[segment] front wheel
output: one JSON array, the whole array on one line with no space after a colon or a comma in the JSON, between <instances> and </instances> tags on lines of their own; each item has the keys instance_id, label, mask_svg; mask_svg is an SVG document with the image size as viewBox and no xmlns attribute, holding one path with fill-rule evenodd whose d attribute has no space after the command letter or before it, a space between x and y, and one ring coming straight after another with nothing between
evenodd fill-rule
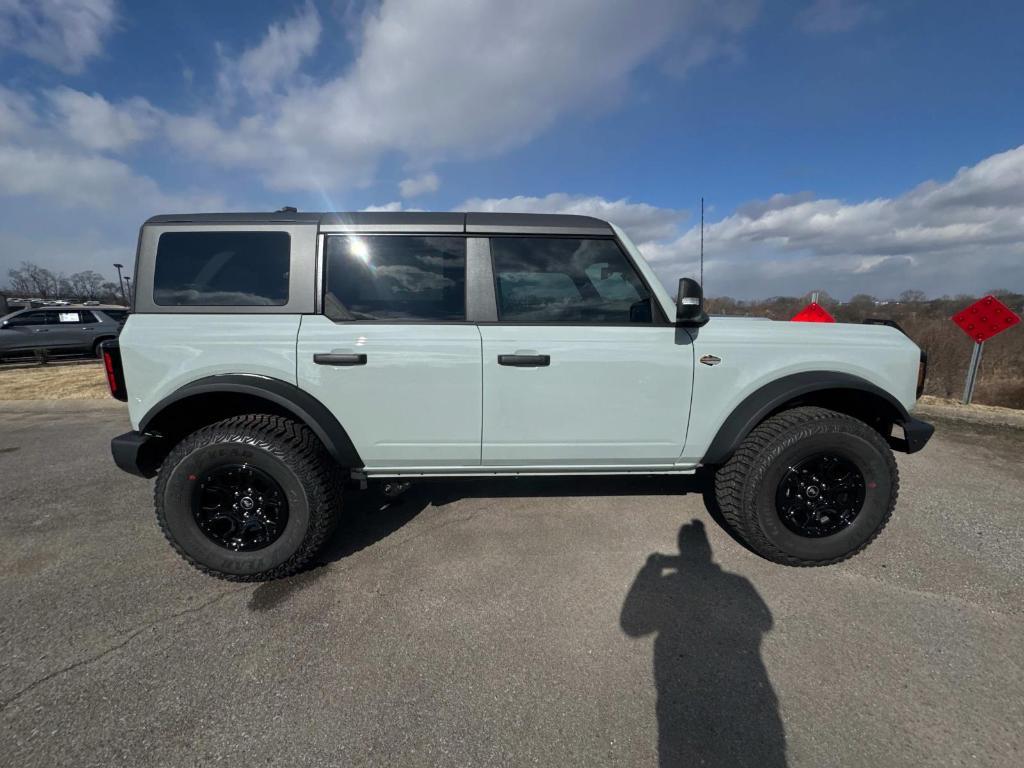
<instances>
[{"instance_id":1,"label":"front wheel","mask_svg":"<svg viewBox=\"0 0 1024 768\"><path fill-rule=\"evenodd\" d=\"M883 436L866 424L847 415L816 407L799 407L774 415L755 428L715 476L715 494L724 519L753 551L771 561L794 566L817 566L838 563L862 551L885 527L896 504L899 482L895 459Z\"/></svg>"},{"instance_id":2,"label":"front wheel","mask_svg":"<svg viewBox=\"0 0 1024 768\"><path fill-rule=\"evenodd\" d=\"M190 564L209 575L233 581L261 581L290 576L305 567L316 554L331 531L339 511L338 479L331 474L332 462L315 436L305 425L274 415L247 415L224 420L189 435L173 449L162 464L155 487L155 507L160 528L176 551Z\"/></svg>"}]
</instances>

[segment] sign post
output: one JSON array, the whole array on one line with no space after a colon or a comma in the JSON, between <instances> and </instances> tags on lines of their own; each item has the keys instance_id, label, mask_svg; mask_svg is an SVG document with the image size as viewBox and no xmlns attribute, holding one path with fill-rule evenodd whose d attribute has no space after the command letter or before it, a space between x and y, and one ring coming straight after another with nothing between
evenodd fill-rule
<instances>
[{"instance_id":1,"label":"sign post","mask_svg":"<svg viewBox=\"0 0 1024 768\"><path fill-rule=\"evenodd\" d=\"M985 341L1020 322L1020 317L992 295L983 298L956 314L951 320L975 341L967 374L962 402L966 405L971 403L973 396Z\"/></svg>"},{"instance_id":2,"label":"sign post","mask_svg":"<svg viewBox=\"0 0 1024 768\"><path fill-rule=\"evenodd\" d=\"M973 348L970 364L968 369L962 403L966 405L971 404L981 360L984 346L984 342L976 342Z\"/></svg>"}]
</instances>

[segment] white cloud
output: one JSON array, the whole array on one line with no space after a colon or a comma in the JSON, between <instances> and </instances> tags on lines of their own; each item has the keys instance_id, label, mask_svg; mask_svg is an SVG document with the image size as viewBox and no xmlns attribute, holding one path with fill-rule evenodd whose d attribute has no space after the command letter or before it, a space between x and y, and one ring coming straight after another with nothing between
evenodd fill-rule
<instances>
[{"instance_id":1,"label":"white cloud","mask_svg":"<svg viewBox=\"0 0 1024 768\"><path fill-rule=\"evenodd\" d=\"M890 298L909 288L923 289L930 295L977 293L997 287L1024 290L1024 150L1023 146L992 156L959 171L946 182L924 182L901 196L857 202L815 198L811 193L781 194L740 206L733 214L705 226L705 282L709 294L745 298L802 294L819 288L841 298L862 292ZM627 201L556 193L545 196L465 200L457 210L570 213L596 216L620 225L633 239L670 289L680 277L698 273L700 225L679 231L685 212Z\"/></svg>"},{"instance_id":2,"label":"white cloud","mask_svg":"<svg viewBox=\"0 0 1024 768\"><path fill-rule=\"evenodd\" d=\"M253 97L264 97L291 80L297 73L303 61L315 51L319 42L322 29L318 12L312 3L308 2L300 12L287 21L270 25L264 38L259 45L246 51L236 60L223 57L219 81L222 92L230 92L240 86Z\"/></svg>"},{"instance_id":3,"label":"white cloud","mask_svg":"<svg viewBox=\"0 0 1024 768\"><path fill-rule=\"evenodd\" d=\"M419 196L424 194L437 191L440 186L440 180L437 174L433 172L428 172L417 177L413 177L401 180L399 184L400 193L403 198L407 198Z\"/></svg>"},{"instance_id":4,"label":"white cloud","mask_svg":"<svg viewBox=\"0 0 1024 768\"><path fill-rule=\"evenodd\" d=\"M920 288L932 295L978 292L998 286L1024 288L1024 145L992 156L959 171L947 182L928 181L900 196L850 203L835 199L818 199L808 194L776 196L767 201L751 203L705 228L705 271L711 295L760 296L771 294L797 295L819 287L841 297L862 291L890 297L907 288ZM650 246L648 255L666 280L695 269L700 231L694 227L678 239Z\"/></svg>"},{"instance_id":5,"label":"white cloud","mask_svg":"<svg viewBox=\"0 0 1024 768\"><path fill-rule=\"evenodd\" d=\"M36 116L33 101L28 95L0 86L0 137L9 139L26 136L35 126Z\"/></svg>"},{"instance_id":6,"label":"white cloud","mask_svg":"<svg viewBox=\"0 0 1024 768\"><path fill-rule=\"evenodd\" d=\"M393 201L387 203L376 205L369 205L360 210L364 212L400 212L405 210L401 201Z\"/></svg>"},{"instance_id":7,"label":"white cloud","mask_svg":"<svg viewBox=\"0 0 1024 768\"><path fill-rule=\"evenodd\" d=\"M796 20L798 25L804 32L814 35L821 35L848 31L858 26L868 19L871 14L866 3L855 0L814 0L810 5L797 14Z\"/></svg>"},{"instance_id":8,"label":"white cloud","mask_svg":"<svg viewBox=\"0 0 1024 768\"><path fill-rule=\"evenodd\" d=\"M29 197L63 207L105 211L121 216L142 211L152 214L160 212L208 209L223 202L218 196L202 195L181 197L163 193L153 179L139 175L125 163L102 155L72 152L51 147L21 147L3 144L0 148L0 195L15 197Z\"/></svg>"},{"instance_id":9,"label":"white cloud","mask_svg":"<svg viewBox=\"0 0 1024 768\"><path fill-rule=\"evenodd\" d=\"M657 207L643 203L634 203L624 198L610 201L598 196L579 196L562 193L554 193L541 197L520 196L509 198L471 198L456 206L457 210L488 212L553 213L587 215L608 220L623 228L634 242L639 244L665 240L678 235L680 223L688 216L686 211Z\"/></svg>"},{"instance_id":10,"label":"white cloud","mask_svg":"<svg viewBox=\"0 0 1024 768\"><path fill-rule=\"evenodd\" d=\"M472 158L501 152L526 143L557 121L582 109L603 109L620 102L635 70L655 57L665 58L722 29L732 35L749 25L757 0L734 0L728 6L738 20L730 26L722 21L722 12L698 0L648 0L642 3L595 4L589 0L534 1L530 2L439 0L429 4L412 0L383 0L375 10L364 15L357 57L343 74L317 84L299 83L286 88L283 98L261 101L240 120L215 119L212 113L195 116L191 138L172 131L181 148L229 166L256 169L272 188L333 188L370 181L380 156L396 152L413 158L421 165L450 157Z\"/></svg>"},{"instance_id":11,"label":"white cloud","mask_svg":"<svg viewBox=\"0 0 1024 768\"><path fill-rule=\"evenodd\" d=\"M4 211L0 228L0 284L8 269L26 258L58 271L105 270L113 253L119 261L129 262L140 222L152 214L179 211L225 209L225 200L218 195L205 193L169 194L152 178L96 150L119 149L141 139L141 133L152 128L151 107L139 99L113 106L100 97L60 88L39 99L0 86L0 196Z\"/></svg>"},{"instance_id":12,"label":"white cloud","mask_svg":"<svg viewBox=\"0 0 1024 768\"><path fill-rule=\"evenodd\" d=\"M72 74L81 72L87 60L101 53L104 40L114 26L116 19L114 0L0 0L0 48L17 52Z\"/></svg>"},{"instance_id":13,"label":"white cloud","mask_svg":"<svg viewBox=\"0 0 1024 768\"><path fill-rule=\"evenodd\" d=\"M91 95L61 86L46 93L60 120L59 128L74 141L90 149L119 151L145 139L153 133L159 124L160 113L146 100L137 97L114 106L98 93Z\"/></svg>"}]
</instances>

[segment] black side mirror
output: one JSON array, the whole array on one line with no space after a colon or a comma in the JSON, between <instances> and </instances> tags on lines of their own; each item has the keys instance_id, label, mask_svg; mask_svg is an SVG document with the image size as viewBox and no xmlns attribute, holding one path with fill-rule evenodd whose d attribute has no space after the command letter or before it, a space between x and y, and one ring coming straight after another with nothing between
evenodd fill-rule
<instances>
[{"instance_id":1,"label":"black side mirror","mask_svg":"<svg viewBox=\"0 0 1024 768\"><path fill-rule=\"evenodd\" d=\"M703 294L701 286L697 281L690 278L680 278L676 306L677 311L676 323L685 326L698 327L707 323L709 319L703 308Z\"/></svg>"}]
</instances>

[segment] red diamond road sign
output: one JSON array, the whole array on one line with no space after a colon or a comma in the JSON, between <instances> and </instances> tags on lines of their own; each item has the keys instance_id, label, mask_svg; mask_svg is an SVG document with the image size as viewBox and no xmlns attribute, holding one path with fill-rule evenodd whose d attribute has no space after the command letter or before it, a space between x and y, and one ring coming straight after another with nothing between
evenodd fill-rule
<instances>
[{"instance_id":1,"label":"red diamond road sign","mask_svg":"<svg viewBox=\"0 0 1024 768\"><path fill-rule=\"evenodd\" d=\"M834 323L835 321L833 316L816 302L811 302L799 312L791 318L791 321L800 322L817 322Z\"/></svg>"},{"instance_id":2,"label":"red diamond road sign","mask_svg":"<svg viewBox=\"0 0 1024 768\"><path fill-rule=\"evenodd\" d=\"M990 295L983 298L954 315L952 321L977 343L983 342L1020 322L1020 317L995 297Z\"/></svg>"}]
</instances>

